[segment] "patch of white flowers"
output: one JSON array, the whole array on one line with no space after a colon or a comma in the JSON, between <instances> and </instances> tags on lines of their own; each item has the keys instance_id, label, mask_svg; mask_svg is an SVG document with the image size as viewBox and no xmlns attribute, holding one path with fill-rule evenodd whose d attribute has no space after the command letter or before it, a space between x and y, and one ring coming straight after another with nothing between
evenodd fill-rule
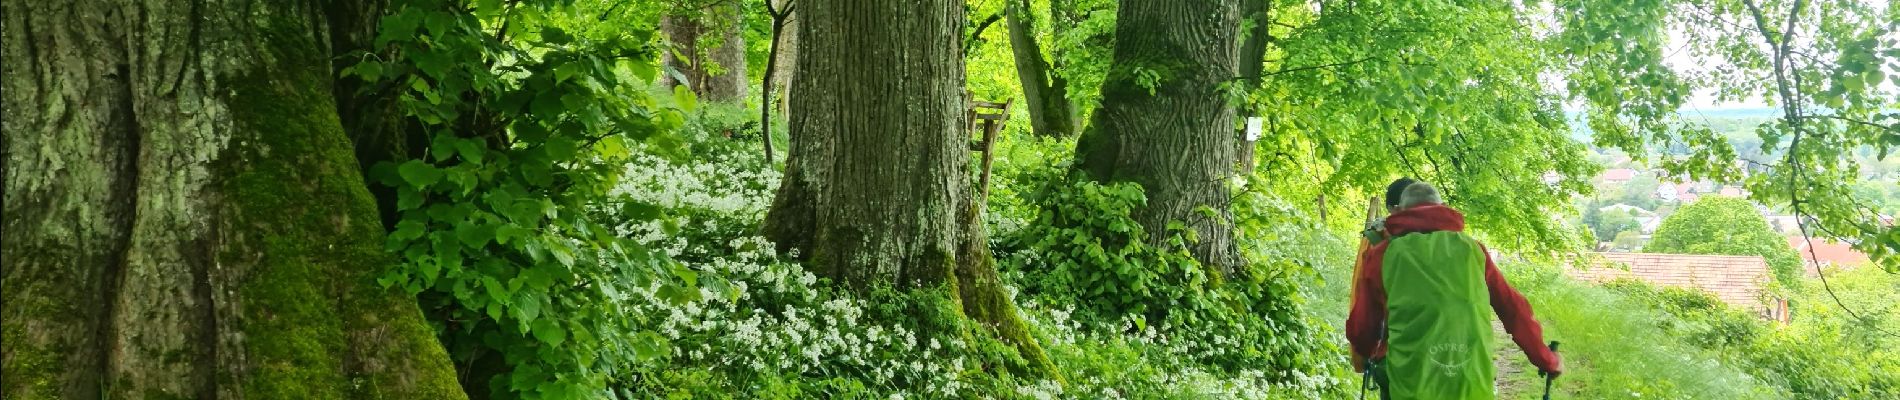
<instances>
[{"instance_id":1,"label":"patch of white flowers","mask_svg":"<svg viewBox=\"0 0 1900 400\"><path fill-rule=\"evenodd\" d=\"M661 221L642 221L620 225L619 233L675 258L688 253L717 255L687 266L705 280L716 276L729 290L701 289L695 301L664 300L657 282L627 294L627 308L659 326L649 328L665 337L671 347L666 362L676 366L707 368L742 376L854 377L891 399L956 397L975 388L964 376L979 366L964 341L922 337L907 327L863 317L872 305L861 299L829 295L815 288L818 277L773 255L773 245L762 237L748 236L692 244L686 237L705 237L670 233ZM1179 370L1130 375L1149 381L1108 380L1090 376L1068 376L1066 382L1028 381L1013 389L1021 397L1044 399L1146 397L1138 393L1174 393L1197 398L1305 398L1337 383L1335 378L1294 372L1250 370L1238 374L1212 373L1171 361L1236 351L1242 341L1216 334L1173 338L1153 326L1124 320L1121 329L1091 329L1070 318L1073 308L1023 304L1022 317L1053 352L1110 342L1139 345L1145 366L1115 366L1132 370L1165 366ZM614 196L673 210L695 210L720 219L672 220L683 231L714 231L721 222L762 220L779 182L778 172L769 170L736 170L720 167L733 155L717 156L684 165L642 154L627 165L623 182L614 190ZM1129 334L1086 332L1137 332Z\"/></svg>"}]
</instances>

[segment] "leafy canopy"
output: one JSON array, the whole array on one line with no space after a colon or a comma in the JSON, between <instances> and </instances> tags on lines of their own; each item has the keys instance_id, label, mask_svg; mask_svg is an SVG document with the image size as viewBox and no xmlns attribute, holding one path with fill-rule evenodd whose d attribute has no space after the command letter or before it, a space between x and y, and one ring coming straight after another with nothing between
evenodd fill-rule
<instances>
[{"instance_id":1,"label":"leafy canopy","mask_svg":"<svg viewBox=\"0 0 1900 400\"><path fill-rule=\"evenodd\" d=\"M1799 278L1801 259L1782 237L1773 231L1767 221L1749 201L1738 198L1712 196L1702 199L1683 207L1665 219L1644 248L1644 252L1659 253L1724 255L1752 255L1764 257L1779 282L1794 283Z\"/></svg>"}]
</instances>

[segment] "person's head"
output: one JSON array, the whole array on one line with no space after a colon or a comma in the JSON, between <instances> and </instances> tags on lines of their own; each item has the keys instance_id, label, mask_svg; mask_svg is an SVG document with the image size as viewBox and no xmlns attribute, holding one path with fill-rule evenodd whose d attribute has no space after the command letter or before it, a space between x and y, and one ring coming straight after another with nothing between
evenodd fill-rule
<instances>
[{"instance_id":1,"label":"person's head","mask_svg":"<svg viewBox=\"0 0 1900 400\"><path fill-rule=\"evenodd\" d=\"M1400 197L1400 200L1397 205L1397 210L1403 210L1422 205L1442 204L1443 202L1437 190L1432 186L1423 182L1417 182L1405 187Z\"/></svg>"},{"instance_id":2,"label":"person's head","mask_svg":"<svg viewBox=\"0 0 1900 400\"><path fill-rule=\"evenodd\" d=\"M1384 203L1389 213L1395 212L1402 209L1399 204L1404 191L1407 187L1418 182L1409 178L1399 178L1388 185L1385 191Z\"/></svg>"}]
</instances>

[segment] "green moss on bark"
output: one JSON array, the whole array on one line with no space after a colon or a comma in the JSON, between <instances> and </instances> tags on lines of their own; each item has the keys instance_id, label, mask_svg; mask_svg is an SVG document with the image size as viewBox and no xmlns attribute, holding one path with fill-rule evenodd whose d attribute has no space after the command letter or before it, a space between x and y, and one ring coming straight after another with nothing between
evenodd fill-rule
<instances>
[{"instance_id":1,"label":"green moss on bark","mask_svg":"<svg viewBox=\"0 0 1900 400\"><path fill-rule=\"evenodd\" d=\"M26 339L27 329L21 321L11 319L0 324L0 341L7 344L5 369L0 369L0 384L5 385L0 390L8 398L31 399L54 399L60 392L60 378L63 371L62 365L65 360L59 354L66 354L68 349L61 349L50 346L42 347ZM27 315L39 315L52 319L51 307L41 304L31 304L31 309L15 311ZM29 303L42 303L24 299L9 299L13 301ZM8 307L19 307L23 304L9 304Z\"/></svg>"},{"instance_id":2,"label":"green moss on bark","mask_svg":"<svg viewBox=\"0 0 1900 400\"><path fill-rule=\"evenodd\" d=\"M235 77L227 100L235 127L234 135L214 166L225 201L219 212L223 244L218 257L241 301L235 326L245 346L244 374L236 384L249 398L345 398L464 399L448 359L412 299L380 288L373 279L391 261L382 250L383 231L334 108L327 59L301 25L288 24L263 34L269 60L246 76Z\"/></svg>"}]
</instances>

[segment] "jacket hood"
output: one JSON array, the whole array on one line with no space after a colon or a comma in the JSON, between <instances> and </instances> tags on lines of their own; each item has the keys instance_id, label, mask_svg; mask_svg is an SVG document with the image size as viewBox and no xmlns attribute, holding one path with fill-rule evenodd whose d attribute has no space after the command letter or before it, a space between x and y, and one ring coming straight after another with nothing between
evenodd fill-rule
<instances>
[{"instance_id":1,"label":"jacket hood","mask_svg":"<svg viewBox=\"0 0 1900 400\"><path fill-rule=\"evenodd\" d=\"M1414 232L1435 231L1463 231L1465 227L1464 217L1457 211L1449 207L1438 204L1428 204L1405 209L1391 215L1384 221L1384 226L1391 234L1396 235Z\"/></svg>"}]
</instances>

